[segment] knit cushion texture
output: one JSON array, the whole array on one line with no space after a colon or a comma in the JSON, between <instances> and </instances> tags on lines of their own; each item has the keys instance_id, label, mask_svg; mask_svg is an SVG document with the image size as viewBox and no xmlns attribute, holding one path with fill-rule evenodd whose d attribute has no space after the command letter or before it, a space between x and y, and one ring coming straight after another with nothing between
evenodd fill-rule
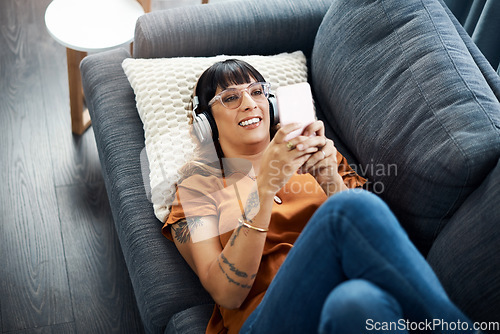
<instances>
[{"instance_id":1,"label":"knit cushion texture","mask_svg":"<svg viewBox=\"0 0 500 334\"><path fill-rule=\"evenodd\" d=\"M285 53L269 56L230 56L224 55L213 57L189 57L146 59L138 59L128 58L123 61L122 66L135 94L138 113L143 123L144 130L147 159L143 159L143 170L150 176L145 178L149 184L151 193L151 199L156 217L162 222L166 221L170 212L170 206L175 196L176 184L180 176L178 171L192 156L196 144L190 133L190 126L188 118L192 93L197 79L209 66L218 61L231 58L241 59L249 63L257 69L271 85L272 90L283 86L307 81L308 71L304 54L300 50L292 53Z\"/></svg>"}]
</instances>

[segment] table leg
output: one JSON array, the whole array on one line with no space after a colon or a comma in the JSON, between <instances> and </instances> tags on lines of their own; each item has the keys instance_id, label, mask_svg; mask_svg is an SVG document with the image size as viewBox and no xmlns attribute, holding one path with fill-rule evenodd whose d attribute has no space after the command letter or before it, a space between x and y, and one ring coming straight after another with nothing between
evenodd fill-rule
<instances>
[{"instance_id":1,"label":"table leg","mask_svg":"<svg viewBox=\"0 0 500 334\"><path fill-rule=\"evenodd\" d=\"M145 13L149 13L151 10L151 0L137 0L141 5L143 8Z\"/></svg>"},{"instance_id":2,"label":"table leg","mask_svg":"<svg viewBox=\"0 0 500 334\"><path fill-rule=\"evenodd\" d=\"M79 66L81 61L87 54L86 52L82 52L67 48L68 79L69 83L70 101L71 116L72 132L78 135L82 135L91 123L88 110L84 104L84 97L80 71Z\"/></svg>"}]
</instances>

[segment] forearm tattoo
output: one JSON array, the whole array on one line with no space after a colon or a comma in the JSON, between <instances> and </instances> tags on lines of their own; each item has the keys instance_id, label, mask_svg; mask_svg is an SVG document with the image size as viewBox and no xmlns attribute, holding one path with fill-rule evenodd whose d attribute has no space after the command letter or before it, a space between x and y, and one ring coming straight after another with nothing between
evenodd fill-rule
<instances>
[{"instance_id":1,"label":"forearm tattoo","mask_svg":"<svg viewBox=\"0 0 500 334\"><path fill-rule=\"evenodd\" d=\"M247 199L245 206L245 214L247 219L252 219L258 212L260 207L260 203L257 188L250 193L250 194Z\"/></svg>"},{"instance_id":2,"label":"forearm tattoo","mask_svg":"<svg viewBox=\"0 0 500 334\"><path fill-rule=\"evenodd\" d=\"M221 259L224 261L222 262L228 266L229 266L230 270L236 274L236 276L242 277L243 278L247 278L248 276L249 275L245 272L238 270L233 263L230 263L226 257L221 252Z\"/></svg>"},{"instance_id":3,"label":"forearm tattoo","mask_svg":"<svg viewBox=\"0 0 500 334\"><path fill-rule=\"evenodd\" d=\"M175 233L174 234L177 241L182 244L186 243L191 240L191 232L203 224L202 217L194 217L187 219L185 218L180 220L171 227Z\"/></svg>"},{"instance_id":4,"label":"forearm tattoo","mask_svg":"<svg viewBox=\"0 0 500 334\"><path fill-rule=\"evenodd\" d=\"M242 288L249 289L252 287L252 284L248 284L243 282L240 282L232 278L224 268L223 265L229 267L229 270L235 274L237 276L241 278L248 278L248 274L245 272L238 270L233 263L229 262L227 258L221 253L220 257L217 258L218 263L219 267L222 272L226 277L229 283L233 284ZM249 277L253 280L256 276L256 274L254 274ZM221 258L223 262L221 264Z\"/></svg>"},{"instance_id":5,"label":"forearm tattoo","mask_svg":"<svg viewBox=\"0 0 500 334\"><path fill-rule=\"evenodd\" d=\"M236 239L239 235L243 227L242 225L241 225L237 227L231 236L231 237L229 242L231 247L234 246ZM247 234L246 232L243 233Z\"/></svg>"},{"instance_id":6,"label":"forearm tattoo","mask_svg":"<svg viewBox=\"0 0 500 334\"><path fill-rule=\"evenodd\" d=\"M259 198L257 188L250 193L247 199L244 210L245 214L245 219L252 219L258 213L260 206ZM234 246L236 240L242 230L243 226L238 226L233 233L230 239L230 246ZM243 229L245 235L248 235L248 231L245 229Z\"/></svg>"}]
</instances>

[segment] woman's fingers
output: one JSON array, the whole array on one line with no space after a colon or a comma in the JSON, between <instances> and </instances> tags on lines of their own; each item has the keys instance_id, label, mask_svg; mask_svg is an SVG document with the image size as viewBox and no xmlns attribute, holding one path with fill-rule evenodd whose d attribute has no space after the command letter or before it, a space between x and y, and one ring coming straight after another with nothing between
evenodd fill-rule
<instances>
[{"instance_id":1,"label":"woman's fingers","mask_svg":"<svg viewBox=\"0 0 500 334\"><path fill-rule=\"evenodd\" d=\"M324 136L325 134L324 123L320 120L318 120L310 124L304 129L303 134L305 136L313 136L311 135Z\"/></svg>"},{"instance_id":2,"label":"woman's fingers","mask_svg":"<svg viewBox=\"0 0 500 334\"><path fill-rule=\"evenodd\" d=\"M325 146L327 142L327 138L324 136L316 136L308 137L302 136L301 140L302 138L303 140L299 143L297 145L298 150L302 150L306 149L310 147L316 147L319 149L318 150Z\"/></svg>"},{"instance_id":3,"label":"woman's fingers","mask_svg":"<svg viewBox=\"0 0 500 334\"><path fill-rule=\"evenodd\" d=\"M326 138L324 135L324 125L322 121L315 121L309 125L304 129L303 134L296 137L285 142L286 136L302 126L298 123L294 123L286 125L280 128L276 134L274 140L277 143L285 143L286 148L289 150L299 149L297 150L302 151L308 150L311 146L323 147L326 143Z\"/></svg>"},{"instance_id":4,"label":"woman's fingers","mask_svg":"<svg viewBox=\"0 0 500 334\"><path fill-rule=\"evenodd\" d=\"M300 128L302 126L298 123L292 123L281 127L280 128L276 133L273 140L277 143L282 143L284 142L287 135Z\"/></svg>"},{"instance_id":5,"label":"woman's fingers","mask_svg":"<svg viewBox=\"0 0 500 334\"><path fill-rule=\"evenodd\" d=\"M329 166L330 164L327 159L326 154L327 153L323 154L324 150L321 150L316 153L311 155L302 165L299 169L298 172L302 174L311 173L309 174L314 174L315 171Z\"/></svg>"},{"instance_id":6,"label":"woman's fingers","mask_svg":"<svg viewBox=\"0 0 500 334\"><path fill-rule=\"evenodd\" d=\"M324 123L319 120L312 123L305 127L301 135L306 137L310 137L314 135L321 136L325 135ZM275 136L275 139L280 142L283 142L285 137L292 132L300 128L303 125L299 123L292 123L284 126L280 127Z\"/></svg>"},{"instance_id":7,"label":"woman's fingers","mask_svg":"<svg viewBox=\"0 0 500 334\"><path fill-rule=\"evenodd\" d=\"M318 147L313 145L305 146L301 144L307 140L307 137L299 136L289 140L285 140L286 136L293 131L300 128L300 124L290 124L280 128L271 142L265 151L262 158L261 169L259 173L259 178L264 185L272 187L272 191L278 191L289 179L312 155L318 151Z\"/></svg>"},{"instance_id":8,"label":"woman's fingers","mask_svg":"<svg viewBox=\"0 0 500 334\"><path fill-rule=\"evenodd\" d=\"M327 140L324 146L318 149L316 153L311 155L311 156L301 167L301 172L305 173L307 172L312 173L316 170L327 167L332 167L337 168L337 151L332 141L331 140Z\"/></svg>"},{"instance_id":9,"label":"woman's fingers","mask_svg":"<svg viewBox=\"0 0 500 334\"><path fill-rule=\"evenodd\" d=\"M283 143L287 150L310 151L308 152L316 151L318 150L309 150L313 147L317 147L322 140L321 139L317 139L310 137L300 136L298 136L288 141Z\"/></svg>"}]
</instances>

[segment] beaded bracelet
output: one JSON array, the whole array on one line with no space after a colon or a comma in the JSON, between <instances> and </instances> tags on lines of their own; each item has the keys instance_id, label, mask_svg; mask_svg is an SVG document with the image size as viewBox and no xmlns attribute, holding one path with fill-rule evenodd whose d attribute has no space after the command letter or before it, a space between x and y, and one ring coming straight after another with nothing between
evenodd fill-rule
<instances>
[{"instance_id":1,"label":"beaded bracelet","mask_svg":"<svg viewBox=\"0 0 500 334\"><path fill-rule=\"evenodd\" d=\"M241 219L237 219L241 226L242 225L250 229L257 230L255 231L262 232L266 232L270 231L268 229L256 227L248 223L249 222L253 222L252 220L248 220L244 221L240 218Z\"/></svg>"}]
</instances>

